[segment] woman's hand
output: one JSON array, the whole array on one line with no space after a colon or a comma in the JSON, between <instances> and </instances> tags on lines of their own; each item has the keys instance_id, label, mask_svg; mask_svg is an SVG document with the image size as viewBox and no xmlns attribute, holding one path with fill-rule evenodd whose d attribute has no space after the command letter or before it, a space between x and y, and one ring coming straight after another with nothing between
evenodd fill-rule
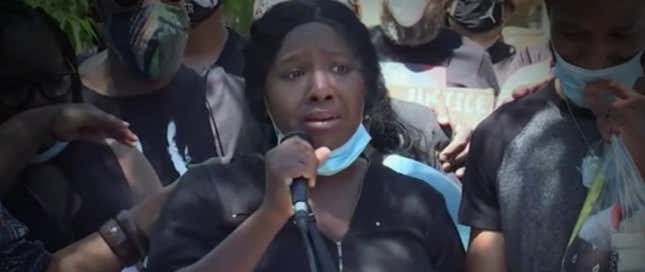
<instances>
[{"instance_id":1,"label":"woman's hand","mask_svg":"<svg viewBox=\"0 0 645 272\"><path fill-rule=\"evenodd\" d=\"M51 106L44 110L49 110L53 111L51 126L52 136L58 140L66 141L83 140L100 142L107 138L114 139L128 146L132 146L139 140L128 128L129 124L110 114L104 112L89 104L66 104L64 105Z\"/></svg>"},{"instance_id":2,"label":"woman's hand","mask_svg":"<svg viewBox=\"0 0 645 272\"><path fill-rule=\"evenodd\" d=\"M301 177L306 179L310 188L315 186L318 165L324 161L329 155L331 151L326 147L321 147L316 150L306 141L298 137L291 137L280 144L268 152L265 157L266 192L260 210L276 216L281 219L287 220L293 214L290 191L290 186L293 179Z\"/></svg>"}]
</instances>

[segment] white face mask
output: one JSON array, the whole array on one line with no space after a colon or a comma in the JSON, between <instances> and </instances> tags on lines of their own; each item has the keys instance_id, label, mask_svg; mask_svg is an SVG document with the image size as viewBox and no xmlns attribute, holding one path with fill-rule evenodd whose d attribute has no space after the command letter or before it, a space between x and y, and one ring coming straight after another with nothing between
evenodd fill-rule
<instances>
[{"instance_id":1,"label":"white face mask","mask_svg":"<svg viewBox=\"0 0 645 272\"><path fill-rule=\"evenodd\" d=\"M384 35L393 43L401 46L416 47L429 43L435 39L441 31L445 16L445 10L443 10L435 3L429 2L425 0L412 0L408 1L396 0L390 0L383 8L380 25Z\"/></svg>"},{"instance_id":2,"label":"white face mask","mask_svg":"<svg viewBox=\"0 0 645 272\"><path fill-rule=\"evenodd\" d=\"M417 23L423 17L427 4L426 0L388 0L387 6L390 12L399 25L406 27L410 27Z\"/></svg>"},{"instance_id":3,"label":"white face mask","mask_svg":"<svg viewBox=\"0 0 645 272\"><path fill-rule=\"evenodd\" d=\"M43 152L38 154L31 159L29 163L32 164L38 164L46 162L51 160L57 156L64 151L68 144L68 142L57 142L51 147Z\"/></svg>"}]
</instances>

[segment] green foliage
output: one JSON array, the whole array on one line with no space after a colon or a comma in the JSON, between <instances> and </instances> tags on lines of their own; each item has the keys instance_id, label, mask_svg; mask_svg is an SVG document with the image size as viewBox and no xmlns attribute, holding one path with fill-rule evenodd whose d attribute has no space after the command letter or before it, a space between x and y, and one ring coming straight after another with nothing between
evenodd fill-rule
<instances>
[{"instance_id":1,"label":"green foliage","mask_svg":"<svg viewBox=\"0 0 645 272\"><path fill-rule=\"evenodd\" d=\"M92 6L92 0L23 0L27 3L32 6L41 8L51 16L59 23L59 27L65 32L77 52L83 52L93 47L99 39L95 29L94 22L89 15Z\"/></svg>"},{"instance_id":2,"label":"green foliage","mask_svg":"<svg viewBox=\"0 0 645 272\"><path fill-rule=\"evenodd\" d=\"M42 8L59 23L59 27L65 32L77 52L80 53L92 48L100 38L98 33L96 32L95 23L89 15L92 8L93 0L23 0L30 5ZM252 14L253 0L226 0L223 7L226 21L228 25L237 31L242 34L247 34L252 22Z\"/></svg>"},{"instance_id":3,"label":"green foliage","mask_svg":"<svg viewBox=\"0 0 645 272\"><path fill-rule=\"evenodd\" d=\"M252 22L253 4L253 0L225 0L223 4L225 18L228 26L229 26L238 32L244 35L248 34Z\"/></svg>"}]
</instances>

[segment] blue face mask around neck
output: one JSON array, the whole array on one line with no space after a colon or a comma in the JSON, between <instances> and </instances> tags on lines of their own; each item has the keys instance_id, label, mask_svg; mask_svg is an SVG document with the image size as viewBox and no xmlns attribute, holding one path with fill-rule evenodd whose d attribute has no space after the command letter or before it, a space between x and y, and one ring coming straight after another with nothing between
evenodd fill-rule
<instances>
[{"instance_id":1,"label":"blue face mask around neck","mask_svg":"<svg viewBox=\"0 0 645 272\"><path fill-rule=\"evenodd\" d=\"M350 138L350 139L341 146L331 151L331 153L327 159L323 163L318 166L317 174L321 176L332 176L346 169L357 160L367 147L372 138L363 124L361 122L355 132ZM273 122L273 125L278 141L281 142L285 135L280 131Z\"/></svg>"}]
</instances>

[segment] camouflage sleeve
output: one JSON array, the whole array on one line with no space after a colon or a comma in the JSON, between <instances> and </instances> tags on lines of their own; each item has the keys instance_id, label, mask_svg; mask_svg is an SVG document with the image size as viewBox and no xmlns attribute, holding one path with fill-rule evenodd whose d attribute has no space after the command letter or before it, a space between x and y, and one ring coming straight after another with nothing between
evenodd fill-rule
<instances>
[{"instance_id":1,"label":"camouflage sleeve","mask_svg":"<svg viewBox=\"0 0 645 272\"><path fill-rule=\"evenodd\" d=\"M26 272L45 271L49 262L50 255L45 249L41 242L26 241L26 237L29 231L27 227L11 216L8 210L0 203L0 271L17 272Z\"/></svg>"}]
</instances>

